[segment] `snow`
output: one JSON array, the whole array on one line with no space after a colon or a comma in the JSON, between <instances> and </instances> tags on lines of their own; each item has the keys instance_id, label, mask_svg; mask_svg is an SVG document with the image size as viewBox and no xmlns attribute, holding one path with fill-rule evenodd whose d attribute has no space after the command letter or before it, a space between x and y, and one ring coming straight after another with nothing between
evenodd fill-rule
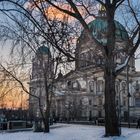
<instances>
[{"instance_id":1,"label":"snow","mask_svg":"<svg viewBox=\"0 0 140 140\"><path fill-rule=\"evenodd\" d=\"M49 134L43 133L36 133L29 131L24 132L6 133L0 133L0 140L140 140L140 129L133 128L122 128L122 135L119 137L111 137L107 138L103 137L104 133L104 127L99 126L83 125L82 125L62 124L57 124L56 126L54 125Z\"/></svg>"}]
</instances>

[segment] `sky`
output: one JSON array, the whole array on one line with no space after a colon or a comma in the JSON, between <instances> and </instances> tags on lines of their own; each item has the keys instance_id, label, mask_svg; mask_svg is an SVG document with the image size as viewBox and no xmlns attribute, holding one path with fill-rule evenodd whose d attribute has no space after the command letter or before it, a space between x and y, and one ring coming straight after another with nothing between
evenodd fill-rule
<instances>
[{"instance_id":1,"label":"sky","mask_svg":"<svg viewBox=\"0 0 140 140\"><path fill-rule=\"evenodd\" d=\"M0 58L3 58L3 60L8 58L10 56L8 56L11 45L10 47L10 43L5 44L3 48L1 47L2 45L1 41L0 43L0 50L1 48L0 54ZM137 59L136 62L136 70L140 71L140 59ZM1 23L6 19L4 15L0 12L0 21ZM55 14L55 9L51 9L50 12L51 10L50 14L52 18L53 14L54 12ZM57 14L58 18L61 18L61 12L56 11L58 12L57 13L58 15ZM118 19L123 22L122 19L121 12L118 14L120 14ZM12 8L12 6L11 5L7 5L7 8ZM137 0L133 0L134 4L135 4ZM26 7L28 5L27 3ZM140 50L138 51L139 53L140 51ZM1 9L1 5L0 7Z\"/></svg>"},{"instance_id":2,"label":"sky","mask_svg":"<svg viewBox=\"0 0 140 140\"><path fill-rule=\"evenodd\" d=\"M4 60L8 60L8 56L9 57L8 55L11 47L10 44L11 43L6 43L4 46L3 45L1 41L0 44L0 51L1 49L0 54L0 59ZM140 71L140 59L137 59L136 62L136 70L139 71ZM4 22L5 16L3 16L0 12L0 21L2 24L3 20ZM61 18L61 13L58 13L58 17ZM52 17L54 11L51 11L50 13ZM139 51L136 53L140 52L140 49ZM3 47L2 49L2 45Z\"/></svg>"}]
</instances>

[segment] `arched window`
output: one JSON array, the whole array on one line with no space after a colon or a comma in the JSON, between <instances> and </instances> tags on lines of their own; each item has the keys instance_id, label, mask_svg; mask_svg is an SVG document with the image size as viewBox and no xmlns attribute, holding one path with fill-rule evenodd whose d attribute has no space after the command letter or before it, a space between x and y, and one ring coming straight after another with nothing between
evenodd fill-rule
<instances>
[{"instance_id":1,"label":"arched window","mask_svg":"<svg viewBox=\"0 0 140 140\"><path fill-rule=\"evenodd\" d=\"M115 89L116 93L119 93L120 90L119 83L117 80L115 84Z\"/></svg>"},{"instance_id":2,"label":"arched window","mask_svg":"<svg viewBox=\"0 0 140 140\"><path fill-rule=\"evenodd\" d=\"M136 107L140 107L140 98L135 98L135 105Z\"/></svg>"},{"instance_id":3,"label":"arched window","mask_svg":"<svg viewBox=\"0 0 140 140\"><path fill-rule=\"evenodd\" d=\"M103 104L102 99L99 99L98 101L100 106L101 105Z\"/></svg>"},{"instance_id":4,"label":"arched window","mask_svg":"<svg viewBox=\"0 0 140 140\"><path fill-rule=\"evenodd\" d=\"M94 83L94 81L90 81L89 84L89 91L93 93L94 91L94 86L95 88Z\"/></svg>"},{"instance_id":5,"label":"arched window","mask_svg":"<svg viewBox=\"0 0 140 140\"><path fill-rule=\"evenodd\" d=\"M97 92L103 92L104 88L104 84L103 80L98 80L97 83Z\"/></svg>"},{"instance_id":6,"label":"arched window","mask_svg":"<svg viewBox=\"0 0 140 140\"><path fill-rule=\"evenodd\" d=\"M81 87L79 87L79 82L78 81L74 81L73 83L72 81L72 88L77 90Z\"/></svg>"},{"instance_id":7,"label":"arched window","mask_svg":"<svg viewBox=\"0 0 140 140\"><path fill-rule=\"evenodd\" d=\"M98 58L97 60L97 64L100 65L101 63L101 58Z\"/></svg>"},{"instance_id":8,"label":"arched window","mask_svg":"<svg viewBox=\"0 0 140 140\"><path fill-rule=\"evenodd\" d=\"M123 93L126 93L126 83L124 81L122 84L122 89Z\"/></svg>"},{"instance_id":9,"label":"arched window","mask_svg":"<svg viewBox=\"0 0 140 140\"><path fill-rule=\"evenodd\" d=\"M80 98L79 104L82 105L82 100Z\"/></svg>"},{"instance_id":10,"label":"arched window","mask_svg":"<svg viewBox=\"0 0 140 140\"><path fill-rule=\"evenodd\" d=\"M89 100L89 105L92 105L92 100Z\"/></svg>"},{"instance_id":11,"label":"arched window","mask_svg":"<svg viewBox=\"0 0 140 140\"><path fill-rule=\"evenodd\" d=\"M70 81L67 82L67 87L70 88L72 87L72 82Z\"/></svg>"}]
</instances>

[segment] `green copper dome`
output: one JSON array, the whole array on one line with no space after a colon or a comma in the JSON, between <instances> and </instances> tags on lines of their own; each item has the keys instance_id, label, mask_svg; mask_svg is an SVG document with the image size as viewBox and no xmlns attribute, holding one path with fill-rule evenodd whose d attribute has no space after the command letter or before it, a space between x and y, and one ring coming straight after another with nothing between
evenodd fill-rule
<instances>
[{"instance_id":1,"label":"green copper dome","mask_svg":"<svg viewBox=\"0 0 140 140\"><path fill-rule=\"evenodd\" d=\"M37 53L46 55L50 54L50 52L49 48L43 45L37 49Z\"/></svg>"},{"instance_id":2,"label":"green copper dome","mask_svg":"<svg viewBox=\"0 0 140 140\"><path fill-rule=\"evenodd\" d=\"M106 45L107 41L107 36L106 38L107 34L107 20L103 18L98 18L92 21L88 24L89 27L92 31L92 33L96 40L100 42L101 44ZM123 26L124 25L122 25L117 21L115 21L116 30L115 34L116 40L122 40L120 41L128 40L128 34L126 30Z\"/></svg>"}]
</instances>

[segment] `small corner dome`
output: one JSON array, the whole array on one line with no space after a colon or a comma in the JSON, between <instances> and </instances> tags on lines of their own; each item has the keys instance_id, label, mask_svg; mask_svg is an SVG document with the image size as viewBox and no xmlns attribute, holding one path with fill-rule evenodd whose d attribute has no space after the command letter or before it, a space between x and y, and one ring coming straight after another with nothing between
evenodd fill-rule
<instances>
[{"instance_id":1,"label":"small corner dome","mask_svg":"<svg viewBox=\"0 0 140 140\"><path fill-rule=\"evenodd\" d=\"M101 43L102 45L106 45L107 41L107 20L104 18L96 18L95 20L91 21L88 25L91 30L93 35L97 41ZM116 31L115 32L116 41L127 41L129 38L128 34L126 30L123 26L123 25L119 23L120 22L114 20L115 22Z\"/></svg>"},{"instance_id":2,"label":"small corner dome","mask_svg":"<svg viewBox=\"0 0 140 140\"><path fill-rule=\"evenodd\" d=\"M50 52L49 48L43 45L37 49L37 53L39 54L48 55L50 54Z\"/></svg>"}]
</instances>

